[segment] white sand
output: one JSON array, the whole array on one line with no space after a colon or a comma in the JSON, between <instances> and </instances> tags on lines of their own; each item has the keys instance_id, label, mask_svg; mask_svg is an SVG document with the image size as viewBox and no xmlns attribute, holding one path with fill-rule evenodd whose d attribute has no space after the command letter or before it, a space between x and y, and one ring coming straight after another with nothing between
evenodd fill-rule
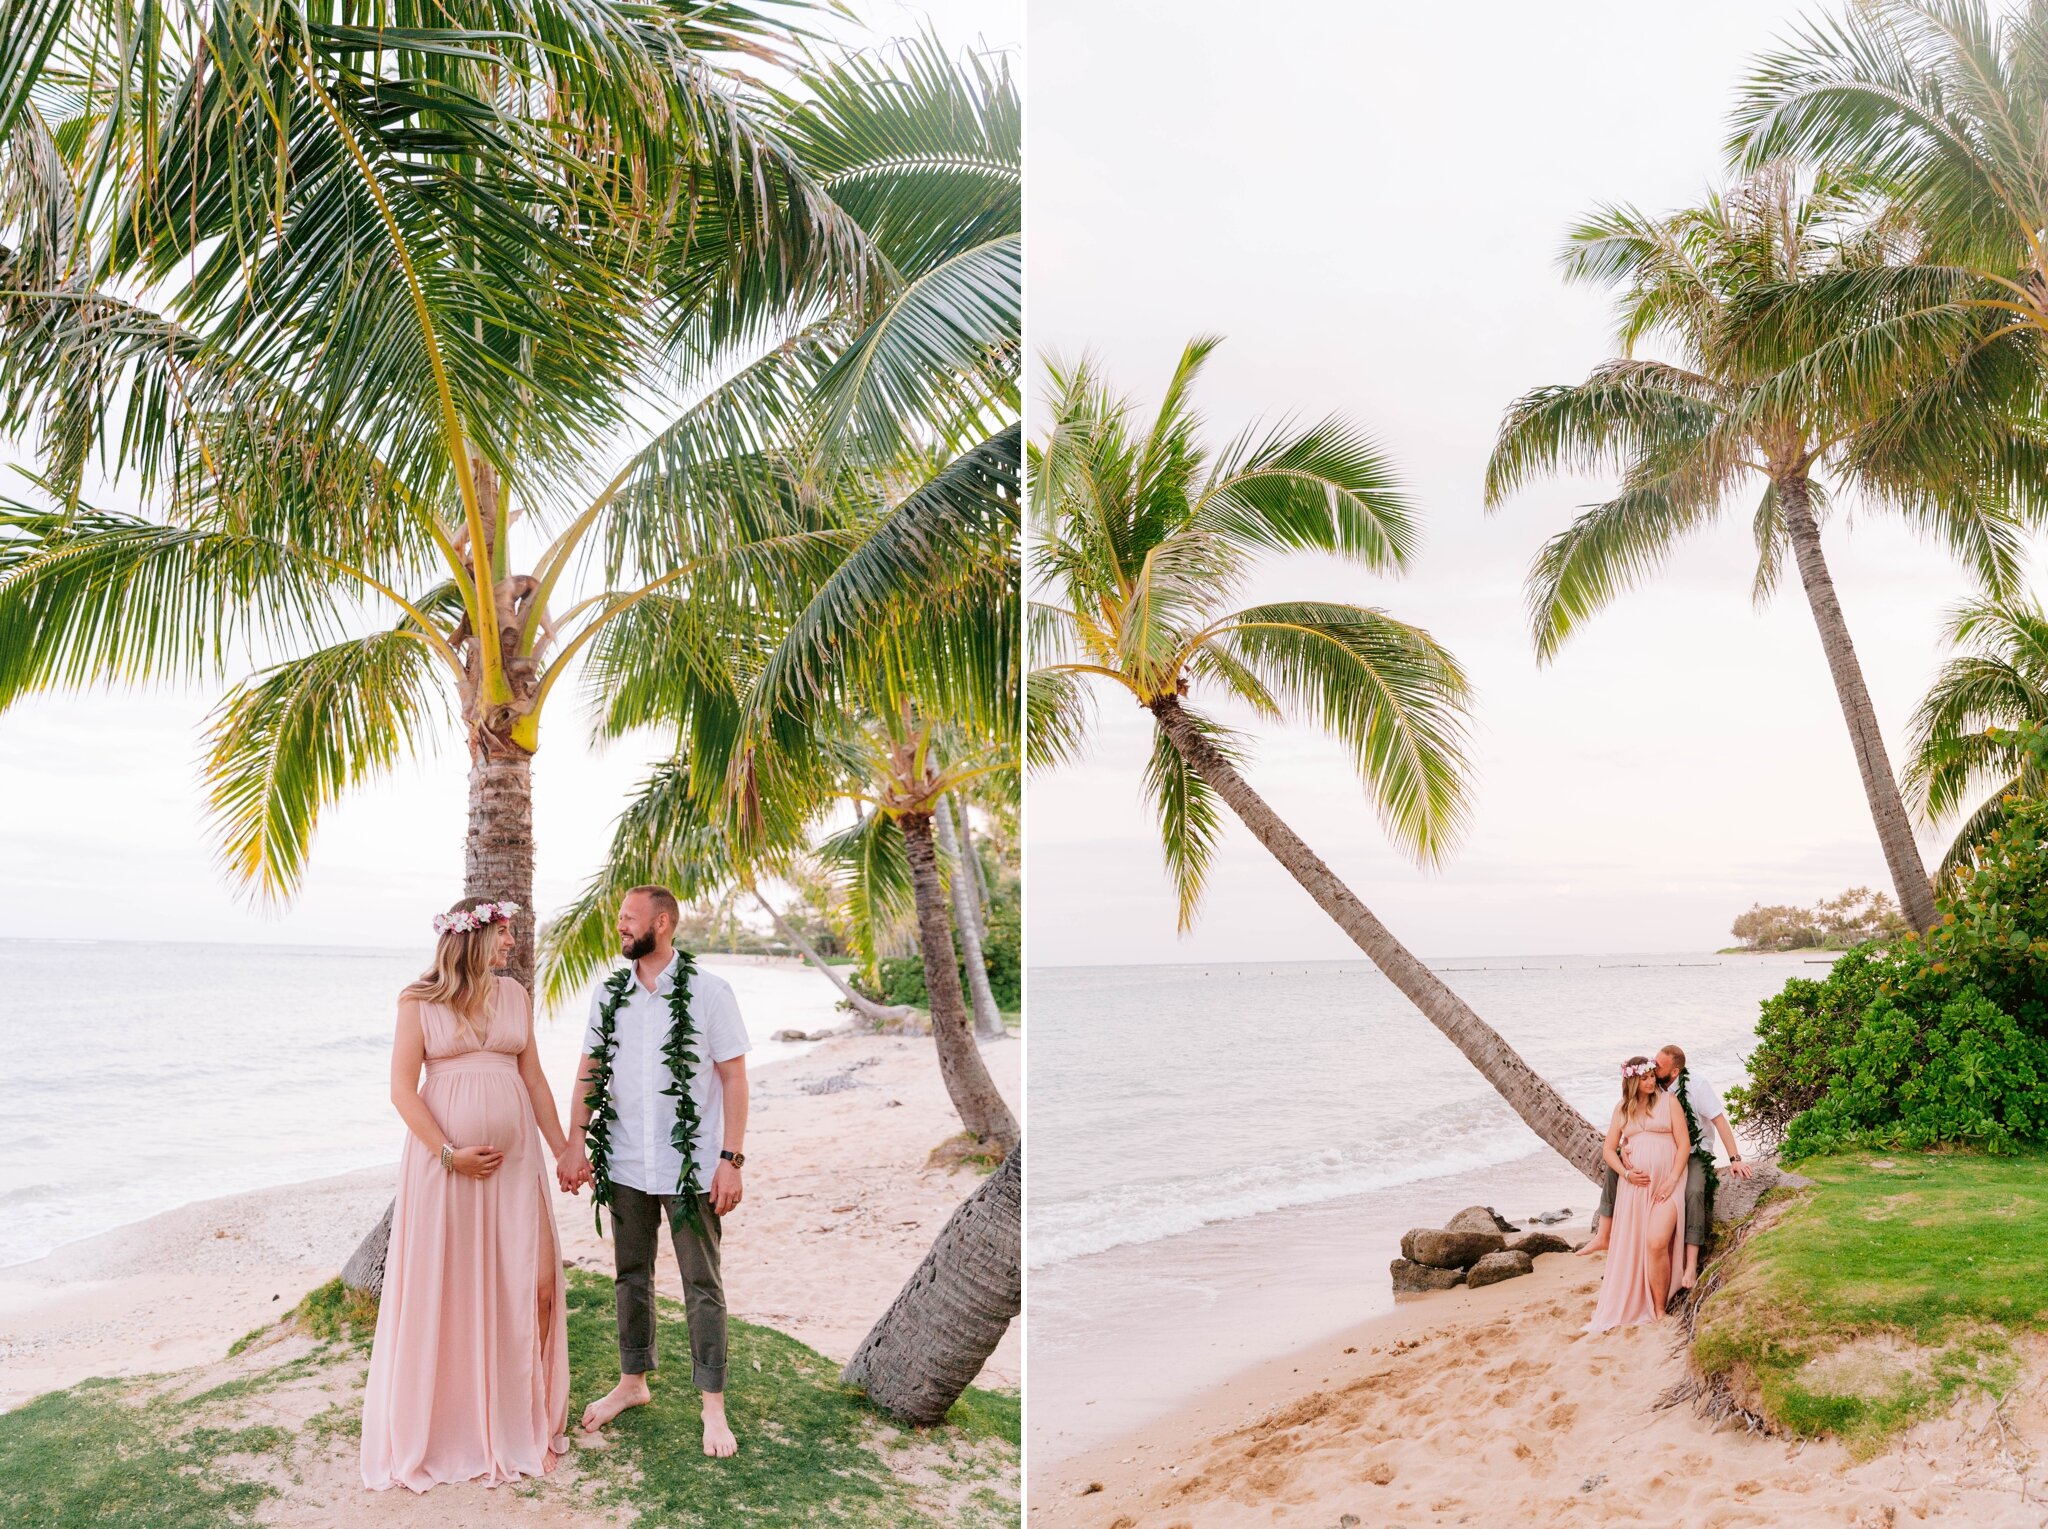
<instances>
[{"instance_id":1,"label":"white sand","mask_svg":"<svg viewBox=\"0 0 2048 1529\"><path fill-rule=\"evenodd\" d=\"M1898 1526L1923 1523L2039 1529L2048 1516L2038 1472L2048 1459L2048 1342L2019 1339L2023 1377L2000 1408L1981 1394L1905 1434L1894 1447L1859 1463L1842 1446L1752 1436L1738 1423L1712 1428L1687 1407L1658 1405L1685 1373L1673 1323L1585 1337L1582 1330L1597 1291L1601 1262L1558 1253L1538 1260L1535 1274L1486 1288L1403 1299L1398 1309L1213 1388L1171 1417L1042 1470L1033 1459L1029 1518L1032 1529L1227 1529L1234 1525L1651 1524L1662 1526Z\"/></svg>"},{"instance_id":2,"label":"white sand","mask_svg":"<svg viewBox=\"0 0 2048 1529\"><path fill-rule=\"evenodd\" d=\"M851 1036L754 1071L745 1202L726 1222L723 1264L732 1314L777 1328L843 1360L897 1293L953 1209L978 1183L973 1174L926 1168L929 1151L958 1130L928 1038ZM332 1278L389 1201L397 1175L393 1166L196 1203L62 1248L42 1259L0 1270L0 1409L95 1375L135 1375L217 1361L235 1338L272 1320L309 1290ZM588 1193L555 1198L566 1260L610 1274L610 1248L594 1234ZM1007 1039L984 1049L996 1085L1014 1102L1018 1097L1021 1044ZM1021 1342L1015 1324L979 1378L984 1385L1016 1386ZM841 1092L808 1095L801 1085L844 1072L856 1085ZM665 1249L658 1265L662 1293L681 1298L673 1260ZM404 1129L393 1115L394 1155Z\"/></svg>"}]
</instances>

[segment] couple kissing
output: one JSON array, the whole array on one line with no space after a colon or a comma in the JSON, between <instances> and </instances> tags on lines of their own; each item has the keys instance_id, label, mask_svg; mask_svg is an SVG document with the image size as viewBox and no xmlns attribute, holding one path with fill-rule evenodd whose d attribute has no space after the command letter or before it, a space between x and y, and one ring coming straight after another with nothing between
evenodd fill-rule
<instances>
[{"instance_id":1,"label":"couple kissing","mask_svg":"<svg viewBox=\"0 0 2048 1529\"><path fill-rule=\"evenodd\" d=\"M1714 1136L1726 1148L1729 1174L1747 1179L1754 1169L1743 1158L1720 1096L1712 1085L1690 1075L1682 1048L1668 1044L1653 1057L1635 1056L1623 1063L1621 1098L1612 1115L1603 1146L1602 1194L1592 1239L1578 1251L1581 1256L1609 1253L1601 1290L1586 1332L1654 1322L1681 1303L1697 1281L1699 1260L1710 1222Z\"/></svg>"}]
</instances>

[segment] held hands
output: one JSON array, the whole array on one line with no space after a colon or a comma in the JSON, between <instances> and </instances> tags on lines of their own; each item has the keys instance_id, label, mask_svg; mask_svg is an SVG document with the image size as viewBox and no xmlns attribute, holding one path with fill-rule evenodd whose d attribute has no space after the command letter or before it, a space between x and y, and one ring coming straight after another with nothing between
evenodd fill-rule
<instances>
[{"instance_id":1,"label":"held hands","mask_svg":"<svg viewBox=\"0 0 2048 1529\"><path fill-rule=\"evenodd\" d=\"M581 1142L572 1139L566 1143L556 1162L558 1187L565 1193L578 1194L584 1185L594 1183L594 1171Z\"/></svg>"},{"instance_id":2,"label":"held hands","mask_svg":"<svg viewBox=\"0 0 2048 1529\"><path fill-rule=\"evenodd\" d=\"M743 1197L740 1170L736 1169L729 1161L721 1160L713 1174L709 1193L714 1213L722 1217L740 1204Z\"/></svg>"},{"instance_id":3,"label":"held hands","mask_svg":"<svg viewBox=\"0 0 2048 1529\"><path fill-rule=\"evenodd\" d=\"M453 1172L480 1180L490 1177L501 1166L504 1154L497 1149L489 1147L460 1147L455 1149L450 1158L450 1165Z\"/></svg>"}]
</instances>

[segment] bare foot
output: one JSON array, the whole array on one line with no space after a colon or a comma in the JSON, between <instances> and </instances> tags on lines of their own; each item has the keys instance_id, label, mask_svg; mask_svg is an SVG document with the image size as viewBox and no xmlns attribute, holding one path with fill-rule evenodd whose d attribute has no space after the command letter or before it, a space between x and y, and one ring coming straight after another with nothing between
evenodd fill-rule
<instances>
[{"instance_id":1,"label":"bare foot","mask_svg":"<svg viewBox=\"0 0 2048 1529\"><path fill-rule=\"evenodd\" d=\"M611 1392L590 1403L582 1415L580 1426L586 1431L595 1431L602 1428L627 1409L649 1403L651 1399L651 1391L644 1377L637 1375L623 1376Z\"/></svg>"},{"instance_id":2,"label":"bare foot","mask_svg":"<svg viewBox=\"0 0 2048 1529\"><path fill-rule=\"evenodd\" d=\"M1574 1250L1575 1256L1586 1257L1606 1251L1608 1243L1605 1233L1603 1233Z\"/></svg>"},{"instance_id":3,"label":"bare foot","mask_svg":"<svg viewBox=\"0 0 2048 1529\"><path fill-rule=\"evenodd\" d=\"M738 1447L736 1439L726 1419L722 1394L705 1394L703 1409L703 1450L708 1457L723 1458L735 1455Z\"/></svg>"}]
</instances>

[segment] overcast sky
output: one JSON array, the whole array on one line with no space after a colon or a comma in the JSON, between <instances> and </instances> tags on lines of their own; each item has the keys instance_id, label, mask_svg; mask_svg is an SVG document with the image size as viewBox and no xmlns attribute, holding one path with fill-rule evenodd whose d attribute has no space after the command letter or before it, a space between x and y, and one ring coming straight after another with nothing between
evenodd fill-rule
<instances>
[{"instance_id":1,"label":"overcast sky","mask_svg":"<svg viewBox=\"0 0 2048 1529\"><path fill-rule=\"evenodd\" d=\"M1612 350L1607 298L1560 282L1554 256L1572 219L1608 199L1664 210L1690 201L1719 173L1726 110L1746 61L1813 8L1740 0L1720 4L1232 5L1193 0L1167 11L1131 0L1031 0L1027 162L1028 338L1035 355L1092 353L1123 389L1150 403L1190 334L1225 334L1199 396L1219 442L1253 416L1340 411L1369 427L1400 464L1428 527L1422 557L1400 582L1303 560L1275 567L1254 592L1359 600L1425 625L1464 661L1478 689L1476 825L1444 871L1421 873L1389 848L1338 750L1305 730L1262 730L1250 779L1403 938L1424 955L1708 950L1728 943L1728 921L1753 901L1806 901L1858 883L1888 886L1833 688L1795 576L1765 614L1752 611L1747 502L1642 591L1623 597L1539 670L1526 635L1521 579L1540 542L1604 492L1594 480L1539 485L1489 519L1480 510L1481 471L1504 405L1533 385L1577 380ZM1176 938L1174 904L1139 788L1148 720L1125 700L1104 695L1099 744L1086 764L1030 782L1028 958L1033 965L1355 955L1345 938L1234 822L1194 934ZM1908 717L1938 662L1941 617L1968 589L1941 552L1881 518L1834 521L1824 541L1895 763Z\"/></svg>"},{"instance_id":2,"label":"overcast sky","mask_svg":"<svg viewBox=\"0 0 2048 1529\"><path fill-rule=\"evenodd\" d=\"M452 725L437 756L353 795L324 816L302 896L283 912L260 911L238 897L214 867L199 769L202 724L218 695L212 688L180 693L161 690L33 697L0 715L0 936L137 938L400 946L425 942L426 919L460 894L468 758ZM662 751L657 739L632 740L599 755L587 746L588 718L555 703L534 768L537 861L536 900L543 913L564 903L594 868L625 798ZM1019 0L853 0L874 36L912 35L929 23L946 43L1019 50L1023 31ZM860 28L835 22L836 35L855 41Z\"/></svg>"}]
</instances>

